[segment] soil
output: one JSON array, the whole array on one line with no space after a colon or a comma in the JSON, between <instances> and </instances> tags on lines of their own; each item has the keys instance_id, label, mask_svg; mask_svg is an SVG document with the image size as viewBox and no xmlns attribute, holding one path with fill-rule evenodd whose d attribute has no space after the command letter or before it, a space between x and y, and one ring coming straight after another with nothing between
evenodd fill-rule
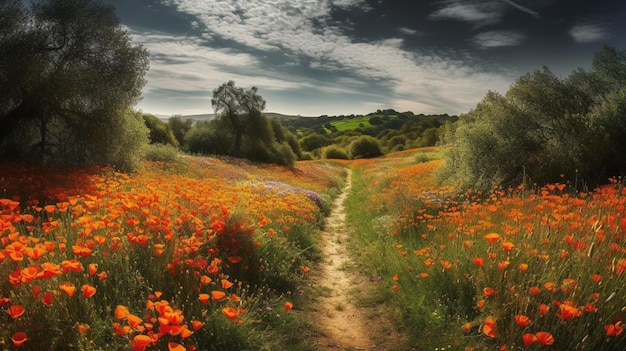
<instances>
[{"instance_id":1,"label":"soil","mask_svg":"<svg viewBox=\"0 0 626 351\"><path fill-rule=\"evenodd\" d=\"M306 312L308 319L313 322L318 329L314 342L315 350L325 351L330 350L397 350L400 348L390 347L389 343L395 344L399 335L390 328L380 314L378 308L359 304L359 298L364 296L372 285L369 279L364 277L355 269L356 265L352 262L347 245L349 240L350 230L346 224L346 215L343 203L349 193L351 180L351 171L348 169L347 184L341 195L337 197L332 206L332 211L327 219L321 240L322 259L318 267L313 267L309 281L311 290L316 296L312 299L311 310Z\"/></svg>"}]
</instances>

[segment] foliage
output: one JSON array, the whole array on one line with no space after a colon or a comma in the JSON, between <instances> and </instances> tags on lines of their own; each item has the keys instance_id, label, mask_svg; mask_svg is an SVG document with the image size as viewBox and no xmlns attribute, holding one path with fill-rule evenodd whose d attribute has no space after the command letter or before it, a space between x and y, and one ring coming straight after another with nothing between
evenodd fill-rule
<instances>
[{"instance_id":1,"label":"foliage","mask_svg":"<svg viewBox=\"0 0 626 351\"><path fill-rule=\"evenodd\" d=\"M353 158L368 158L377 157L382 155L382 149L380 144L378 140L372 137L368 136L361 136L356 140L351 143L350 148L350 153Z\"/></svg>"},{"instance_id":2,"label":"foliage","mask_svg":"<svg viewBox=\"0 0 626 351\"><path fill-rule=\"evenodd\" d=\"M519 78L504 96L491 91L473 110L461 117L452 137L448 139L454 146L450 150L442 176L458 183L463 188L489 190L493 185L515 186L523 182L542 184L557 181L562 174L580 185L592 188L613 176L618 176L626 172L621 143L625 128L623 109L626 85L622 70L626 63L626 53L607 47L595 54L591 71L578 70L562 81L546 68L525 75Z\"/></svg>"},{"instance_id":3,"label":"foliage","mask_svg":"<svg viewBox=\"0 0 626 351\"><path fill-rule=\"evenodd\" d=\"M345 160L349 159L349 156L345 149L335 145L331 145L326 147L323 149L323 158L328 159L345 159Z\"/></svg>"},{"instance_id":4,"label":"foliage","mask_svg":"<svg viewBox=\"0 0 626 351\"><path fill-rule=\"evenodd\" d=\"M193 126L193 120L191 119L182 120L181 116L173 116L169 118L167 123L169 127L181 148L184 148L185 144L185 140L186 134L190 131Z\"/></svg>"},{"instance_id":5,"label":"foliage","mask_svg":"<svg viewBox=\"0 0 626 351\"><path fill-rule=\"evenodd\" d=\"M148 145L145 156L145 160L155 162L164 162L169 163L181 161L181 157L179 149L171 145L162 144L152 144Z\"/></svg>"},{"instance_id":6,"label":"foliage","mask_svg":"<svg viewBox=\"0 0 626 351\"><path fill-rule=\"evenodd\" d=\"M148 52L141 47L131 45L130 36L123 30L112 8L95 1L70 0L30 2L30 9L23 8L20 1L4 2L0 9L3 26L0 37L0 154L53 163L100 164L113 164L122 168L135 166L133 151L125 159L125 154L107 147L117 148L117 142L121 141L132 149L139 149L143 138L127 139L134 132L127 127L135 124L127 110L138 101L148 66Z\"/></svg>"},{"instance_id":7,"label":"foliage","mask_svg":"<svg viewBox=\"0 0 626 351\"><path fill-rule=\"evenodd\" d=\"M142 116L146 125L149 130L149 135L150 143L154 144L156 143L168 145L171 145L175 147L179 147L179 143L172 130L168 124L162 121L157 117L153 115L144 113Z\"/></svg>"}]
</instances>

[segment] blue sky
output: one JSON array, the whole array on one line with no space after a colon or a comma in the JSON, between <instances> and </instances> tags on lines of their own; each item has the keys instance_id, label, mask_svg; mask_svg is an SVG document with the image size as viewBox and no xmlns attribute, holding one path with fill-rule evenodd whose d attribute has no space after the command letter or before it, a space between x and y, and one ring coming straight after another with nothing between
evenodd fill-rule
<instances>
[{"instance_id":1,"label":"blue sky","mask_svg":"<svg viewBox=\"0 0 626 351\"><path fill-rule=\"evenodd\" d=\"M266 111L305 116L359 114L390 108L418 113L440 113L457 114L467 112L479 102L488 90L504 93L517 77L545 65L562 78L578 67L588 67L594 53L605 44L626 49L626 3L616 0L291 0L103 0L114 7L118 16L131 35L134 43L143 45L152 55L142 101L136 107L146 112L162 115L213 113L210 101L213 89L230 79L245 89L255 85L267 102Z\"/></svg>"}]
</instances>

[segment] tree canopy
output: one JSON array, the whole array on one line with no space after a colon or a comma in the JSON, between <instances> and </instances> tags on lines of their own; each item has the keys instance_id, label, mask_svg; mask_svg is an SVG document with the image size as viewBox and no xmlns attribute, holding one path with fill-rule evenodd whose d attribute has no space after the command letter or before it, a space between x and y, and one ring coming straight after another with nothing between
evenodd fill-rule
<instances>
[{"instance_id":1,"label":"tree canopy","mask_svg":"<svg viewBox=\"0 0 626 351\"><path fill-rule=\"evenodd\" d=\"M148 67L148 52L140 46L133 46L127 32L121 27L112 7L106 6L95 0L35 0L26 9L21 1L0 0L0 133L0 153L5 157L19 157L50 162L63 162L79 164L111 163L123 167L129 166L118 149L121 145L125 145L124 153L136 152L147 139L145 131L141 129L141 120L128 111L139 99ZM127 139L133 132L135 142L130 145Z\"/></svg>"},{"instance_id":2,"label":"tree canopy","mask_svg":"<svg viewBox=\"0 0 626 351\"><path fill-rule=\"evenodd\" d=\"M626 147L623 142L626 131L626 52L607 46L595 54L590 70L578 69L562 80L545 67L520 77L504 95L491 92L470 112L460 117L456 129L448 140L454 146L450 149L442 175L451 178L465 188L488 190L494 186L516 186L523 182L541 184L569 180L574 185L591 187L607 181L611 177L623 175L626 171Z\"/></svg>"}]
</instances>

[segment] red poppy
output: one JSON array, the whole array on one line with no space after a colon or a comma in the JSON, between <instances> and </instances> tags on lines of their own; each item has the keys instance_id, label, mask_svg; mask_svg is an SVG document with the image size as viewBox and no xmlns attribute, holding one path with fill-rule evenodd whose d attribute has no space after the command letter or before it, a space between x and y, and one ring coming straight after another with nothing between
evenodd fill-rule
<instances>
[{"instance_id":1,"label":"red poppy","mask_svg":"<svg viewBox=\"0 0 626 351\"><path fill-rule=\"evenodd\" d=\"M16 347L19 347L28 340L27 334L24 332L20 331L15 333L11 336L11 339L13 343Z\"/></svg>"},{"instance_id":2,"label":"red poppy","mask_svg":"<svg viewBox=\"0 0 626 351\"><path fill-rule=\"evenodd\" d=\"M606 325L604 326L607 336L619 336L623 331L623 327L621 326L621 322L615 322L617 323Z\"/></svg>"},{"instance_id":3,"label":"red poppy","mask_svg":"<svg viewBox=\"0 0 626 351\"><path fill-rule=\"evenodd\" d=\"M540 344L545 345L552 345L554 342L554 338L552 334L551 333L542 331L543 332L538 332L534 335L537 337L537 340Z\"/></svg>"},{"instance_id":4,"label":"red poppy","mask_svg":"<svg viewBox=\"0 0 626 351\"><path fill-rule=\"evenodd\" d=\"M523 335L523 342L526 347L530 346L538 340L537 336L534 336L536 335L529 333L527 333Z\"/></svg>"},{"instance_id":5,"label":"red poppy","mask_svg":"<svg viewBox=\"0 0 626 351\"><path fill-rule=\"evenodd\" d=\"M286 301L284 307L285 311L289 311L290 310L293 308L293 303L292 303L288 301Z\"/></svg>"},{"instance_id":6,"label":"red poppy","mask_svg":"<svg viewBox=\"0 0 626 351\"><path fill-rule=\"evenodd\" d=\"M25 312L25 308L21 305L11 305L6 311L12 319L16 319L23 315Z\"/></svg>"},{"instance_id":7,"label":"red poppy","mask_svg":"<svg viewBox=\"0 0 626 351\"><path fill-rule=\"evenodd\" d=\"M484 261L485 260L481 257L475 257L471 260L479 267L483 267Z\"/></svg>"},{"instance_id":8,"label":"red poppy","mask_svg":"<svg viewBox=\"0 0 626 351\"><path fill-rule=\"evenodd\" d=\"M519 315L519 314L515 316L515 320L517 324L518 325L522 327L526 327L530 325L532 323L528 316L524 315Z\"/></svg>"},{"instance_id":9,"label":"red poppy","mask_svg":"<svg viewBox=\"0 0 626 351\"><path fill-rule=\"evenodd\" d=\"M495 290L493 288L489 287L485 287L483 290L484 295L487 297L489 297L495 294Z\"/></svg>"}]
</instances>

